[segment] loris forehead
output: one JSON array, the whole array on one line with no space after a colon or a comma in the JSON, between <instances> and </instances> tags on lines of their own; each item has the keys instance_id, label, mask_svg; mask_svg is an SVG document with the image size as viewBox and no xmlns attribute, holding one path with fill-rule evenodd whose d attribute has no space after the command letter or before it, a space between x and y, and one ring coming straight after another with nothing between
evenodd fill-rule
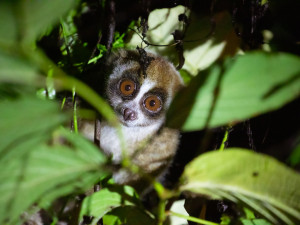
<instances>
[{"instance_id":1,"label":"loris forehead","mask_svg":"<svg viewBox=\"0 0 300 225\"><path fill-rule=\"evenodd\" d=\"M176 92L182 85L182 80L179 74L171 63L161 57L148 52L147 51L147 56L150 60L150 64L145 68L141 61L141 57L137 51L128 51L122 50L118 52L118 57L114 58L112 63L119 66L114 66L114 71L113 73L115 77L120 76L126 76L127 74L131 74L135 75L138 80L141 84L145 82L145 79L149 81L156 83L157 87L164 89L168 89L172 91L172 92Z\"/></svg>"}]
</instances>

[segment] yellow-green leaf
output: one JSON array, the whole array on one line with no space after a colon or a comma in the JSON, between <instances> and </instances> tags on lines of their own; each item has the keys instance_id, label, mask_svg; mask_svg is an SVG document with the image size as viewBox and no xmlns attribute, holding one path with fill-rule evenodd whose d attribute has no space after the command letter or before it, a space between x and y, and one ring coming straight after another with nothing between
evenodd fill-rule
<instances>
[{"instance_id":1,"label":"yellow-green leaf","mask_svg":"<svg viewBox=\"0 0 300 225\"><path fill-rule=\"evenodd\" d=\"M183 176L185 182L180 190L208 196L215 199L227 199L235 202L245 204L264 216L269 220L274 223L280 220L287 224L292 224L296 221L300 222L300 175L280 162L269 156L256 153L252 151L243 149L230 149L221 152L217 151L213 151L199 156L186 166Z\"/></svg>"}]
</instances>

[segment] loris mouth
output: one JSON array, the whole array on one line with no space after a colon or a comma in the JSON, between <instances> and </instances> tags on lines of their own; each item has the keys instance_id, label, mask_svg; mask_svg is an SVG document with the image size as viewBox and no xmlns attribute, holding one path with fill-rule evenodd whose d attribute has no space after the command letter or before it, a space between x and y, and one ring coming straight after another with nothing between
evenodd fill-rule
<instances>
[{"instance_id":1,"label":"loris mouth","mask_svg":"<svg viewBox=\"0 0 300 225\"><path fill-rule=\"evenodd\" d=\"M129 122L122 120L124 119L119 117L119 122L123 125L129 127L134 126L128 123Z\"/></svg>"},{"instance_id":2,"label":"loris mouth","mask_svg":"<svg viewBox=\"0 0 300 225\"><path fill-rule=\"evenodd\" d=\"M123 126L130 127L146 127L150 125L148 124L143 124L137 123L134 121L127 121L123 119L122 115L120 116L118 116L119 121Z\"/></svg>"}]
</instances>

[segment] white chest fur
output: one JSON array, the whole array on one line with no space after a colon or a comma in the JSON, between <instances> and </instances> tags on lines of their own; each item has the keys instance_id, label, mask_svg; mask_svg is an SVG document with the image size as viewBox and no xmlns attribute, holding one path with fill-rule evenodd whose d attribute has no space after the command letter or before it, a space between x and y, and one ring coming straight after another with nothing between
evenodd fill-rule
<instances>
[{"instance_id":1,"label":"white chest fur","mask_svg":"<svg viewBox=\"0 0 300 225\"><path fill-rule=\"evenodd\" d=\"M156 124L145 127L129 127L121 125L124 148L125 154L130 155L134 153L140 146L146 140L156 133L160 126L160 124ZM100 147L106 154L112 156L113 163L120 163L122 159L122 150L120 138L117 129L111 126L106 122L101 122L100 141Z\"/></svg>"}]
</instances>

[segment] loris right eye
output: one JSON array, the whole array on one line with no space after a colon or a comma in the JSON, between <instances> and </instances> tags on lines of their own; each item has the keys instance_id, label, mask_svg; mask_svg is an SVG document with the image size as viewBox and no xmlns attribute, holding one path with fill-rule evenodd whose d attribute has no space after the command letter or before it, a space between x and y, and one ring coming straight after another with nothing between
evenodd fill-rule
<instances>
[{"instance_id":1,"label":"loris right eye","mask_svg":"<svg viewBox=\"0 0 300 225\"><path fill-rule=\"evenodd\" d=\"M149 111L155 113L160 111L162 107L162 103L159 97L154 95L152 95L148 97L144 100L144 107Z\"/></svg>"},{"instance_id":2,"label":"loris right eye","mask_svg":"<svg viewBox=\"0 0 300 225\"><path fill-rule=\"evenodd\" d=\"M127 79L125 79L121 81L119 87L120 91L123 96L131 96L134 92L136 88L136 87L135 83L131 80Z\"/></svg>"}]
</instances>

